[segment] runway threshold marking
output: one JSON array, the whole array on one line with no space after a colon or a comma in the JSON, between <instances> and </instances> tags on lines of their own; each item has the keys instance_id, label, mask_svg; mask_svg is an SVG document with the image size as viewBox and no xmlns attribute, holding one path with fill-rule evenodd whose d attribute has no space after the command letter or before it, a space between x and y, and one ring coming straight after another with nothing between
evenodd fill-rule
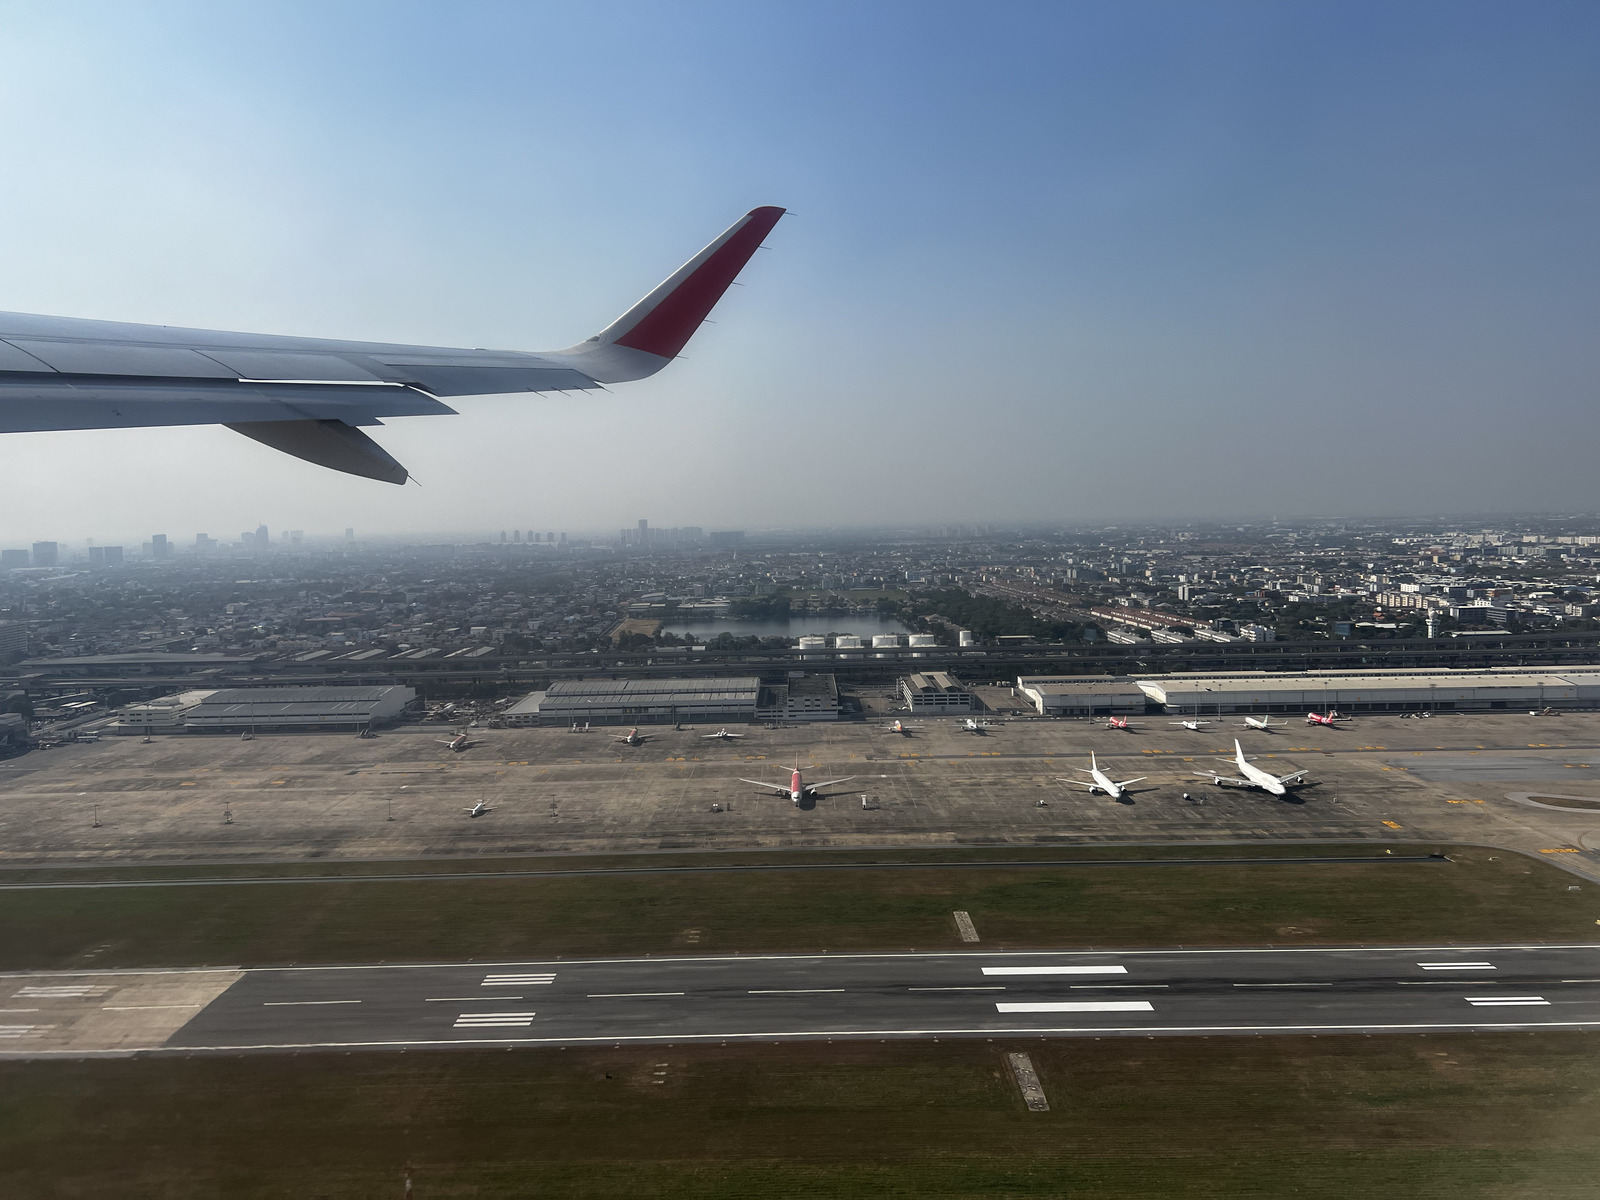
<instances>
[{"instance_id":1,"label":"runway threshold marking","mask_svg":"<svg viewBox=\"0 0 1600 1200\"><path fill-rule=\"evenodd\" d=\"M1548 1006L1551 1002L1540 996L1525 996L1521 997L1465 997L1468 1003L1478 1007L1513 1006Z\"/></svg>"},{"instance_id":2,"label":"runway threshold marking","mask_svg":"<svg viewBox=\"0 0 1600 1200\"><path fill-rule=\"evenodd\" d=\"M1060 966L984 966L981 973L986 976L1052 976L1106 974L1127 974L1127 967L1119 965L1068 965Z\"/></svg>"},{"instance_id":3,"label":"runway threshold marking","mask_svg":"<svg viewBox=\"0 0 1600 1200\"><path fill-rule=\"evenodd\" d=\"M1147 1001L1063 1001L1059 1002L1000 1002L996 1004L997 1011L1004 1013L1092 1012L1115 1012L1154 1011L1152 1002Z\"/></svg>"},{"instance_id":4,"label":"runway threshold marking","mask_svg":"<svg viewBox=\"0 0 1600 1200\"><path fill-rule=\"evenodd\" d=\"M488 974L480 986L486 987L501 986L547 985L552 984L557 974L552 973L524 973Z\"/></svg>"},{"instance_id":5,"label":"runway threshold marking","mask_svg":"<svg viewBox=\"0 0 1600 1200\"><path fill-rule=\"evenodd\" d=\"M1437 963L1430 963L1418 962L1417 966L1425 970L1497 970L1494 965L1485 961L1477 962Z\"/></svg>"}]
</instances>

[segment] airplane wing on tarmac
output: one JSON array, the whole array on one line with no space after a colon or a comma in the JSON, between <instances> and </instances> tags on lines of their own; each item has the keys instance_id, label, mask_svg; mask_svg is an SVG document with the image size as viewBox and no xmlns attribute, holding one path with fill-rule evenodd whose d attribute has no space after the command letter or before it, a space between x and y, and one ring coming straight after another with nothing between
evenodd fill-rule
<instances>
[{"instance_id":1,"label":"airplane wing on tarmac","mask_svg":"<svg viewBox=\"0 0 1600 1200\"><path fill-rule=\"evenodd\" d=\"M436 347L241 333L0 312L0 433L156 426L222 424L252 439L314 464L384 482L405 484L409 472L361 430L390 417L454 414L438 397L528 392L583 391L648 377L672 362L786 210L765 206L750 211L606 329L574 346L541 353Z\"/></svg>"}]
</instances>

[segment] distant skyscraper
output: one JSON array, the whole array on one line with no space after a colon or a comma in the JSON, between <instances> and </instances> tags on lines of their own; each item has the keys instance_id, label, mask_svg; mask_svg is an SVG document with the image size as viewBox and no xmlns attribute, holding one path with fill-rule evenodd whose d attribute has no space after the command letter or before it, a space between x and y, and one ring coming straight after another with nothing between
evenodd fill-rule
<instances>
[{"instance_id":1,"label":"distant skyscraper","mask_svg":"<svg viewBox=\"0 0 1600 1200\"><path fill-rule=\"evenodd\" d=\"M58 542L35 542L32 547L32 562L35 567L54 567L58 565L59 549Z\"/></svg>"},{"instance_id":2,"label":"distant skyscraper","mask_svg":"<svg viewBox=\"0 0 1600 1200\"><path fill-rule=\"evenodd\" d=\"M152 558L163 559L170 557L171 547L165 534L154 534L151 542Z\"/></svg>"},{"instance_id":3,"label":"distant skyscraper","mask_svg":"<svg viewBox=\"0 0 1600 1200\"><path fill-rule=\"evenodd\" d=\"M123 547L119 545L115 546L106 546L102 548L104 555L104 561L106 565L121 565L123 562Z\"/></svg>"},{"instance_id":4,"label":"distant skyscraper","mask_svg":"<svg viewBox=\"0 0 1600 1200\"><path fill-rule=\"evenodd\" d=\"M299 545L303 544L304 535L304 531L300 530L292 530L289 534L289 539L292 545Z\"/></svg>"},{"instance_id":5,"label":"distant skyscraper","mask_svg":"<svg viewBox=\"0 0 1600 1200\"><path fill-rule=\"evenodd\" d=\"M354 531L353 527L347 527L345 531L345 539L348 543L354 540Z\"/></svg>"},{"instance_id":6,"label":"distant skyscraper","mask_svg":"<svg viewBox=\"0 0 1600 1200\"><path fill-rule=\"evenodd\" d=\"M30 552L26 549L5 549L0 551L0 568L23 568L28 566L30 562Z\"/></svg>"},{"instance_id":7,"label":"distant skyscraper","mask_svg":"<svg viewBox=\"0 0 1600 1200\"><path fill-rule=\"evenodd\" d=\"M268 527L264 524L258 526L255 534L256 546L261 549L266 549L270 547L270 535Z\"/></svg>"}]
</instances>

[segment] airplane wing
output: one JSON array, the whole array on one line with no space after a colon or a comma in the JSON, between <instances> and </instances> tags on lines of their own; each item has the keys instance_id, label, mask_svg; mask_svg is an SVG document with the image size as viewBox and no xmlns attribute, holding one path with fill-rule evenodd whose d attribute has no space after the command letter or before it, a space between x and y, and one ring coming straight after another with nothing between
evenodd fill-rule
<instances>
[{"instance_id":1,"label":"airplane wing","mask_svg":"<svg viewBox=\"0 0 1600 1200\"><path fill-rule=\"evenodd\" d=\"M1073 785L1089 787L1093 791L1098 785L1092 784L1087 781L1075 780L1063 777L1057 777L1058 782L1065 782Z\"/></svg>"},{"instance_id":2,"label":"airplane wing","mask_svg":"<svg viewBox=\"0 0 1600 1200\"><path fill-rule=\"evenodd\" d=\"M1295 782L1309 773L1306 769L1289 775L1278 777L1278 783L1287 785Z\"/></svg>"},{"instance_id":3,"label":"airplane wing","mask_svg":"<svg viewBox=\"0 0 1600 1200\"><path fill-rule=\"evenodd\" d=\"M738 781L770 789L785 794L789 794L791 790L788 785L773 784L768 782L740 778Z\"/></svg>"},{"instance_id":4,"label":"airplane wing","mask_svg":"<svg viewBox=\"0 0 1600 1200\"><path fill-rule=\"evenodd\" d=\"M1137 777L1135 778L1118 782L1117 787L1125 787L1134 783L1143 781L1150 777Z\"/></svg>"},{"instance_id":5,"label":"airplane wing","mask_svg":"<svg viewBox=\"0 0 1600 1200\"><path fill-rule=\"evenodd\" d=\"M813 791L839 783L851 780L856 777L841 777L843 778L834 779L806 785Z\"/></svg>"},{"instance_id":6,"label":"airplane wing","mask_svg":"<svg viewBox=\"0 0 1600 1200\"><path fill-rule=\"evenodd\" d=\"M454 414L438 397L524 392L583 391L648 377L672 362L784 213L781 207L760 207L749 212L604 331L566 349L539 353L437 347L241 333L0 312L0 433L103 428L221 424L279 451L339 471L394 484L405 484L409 472L361 430L389 417Z\"/></svg>"}]
</instances>

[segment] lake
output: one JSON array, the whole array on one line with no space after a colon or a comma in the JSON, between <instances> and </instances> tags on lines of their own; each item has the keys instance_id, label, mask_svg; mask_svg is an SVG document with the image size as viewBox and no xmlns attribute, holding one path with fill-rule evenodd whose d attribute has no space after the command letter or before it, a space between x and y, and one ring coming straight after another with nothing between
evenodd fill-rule
<instances>
[{"instance_id":1,"label":"lake","mask_svg":"<svg viewBox=\"0 0 1600 1200\"><path fill-rule=\"evenodd\" d=\"M702 640L709 640L725 632L738 636L779 637L824 636L831 633L854 634L868 641L874 634L907 633L908 628L893 618L876 614L843 614L831 616L795 616L785 621L748 619L713 618L692 622L663 622L662 631L682 635L689 633Z\"/></svg>"}]
</instances>

